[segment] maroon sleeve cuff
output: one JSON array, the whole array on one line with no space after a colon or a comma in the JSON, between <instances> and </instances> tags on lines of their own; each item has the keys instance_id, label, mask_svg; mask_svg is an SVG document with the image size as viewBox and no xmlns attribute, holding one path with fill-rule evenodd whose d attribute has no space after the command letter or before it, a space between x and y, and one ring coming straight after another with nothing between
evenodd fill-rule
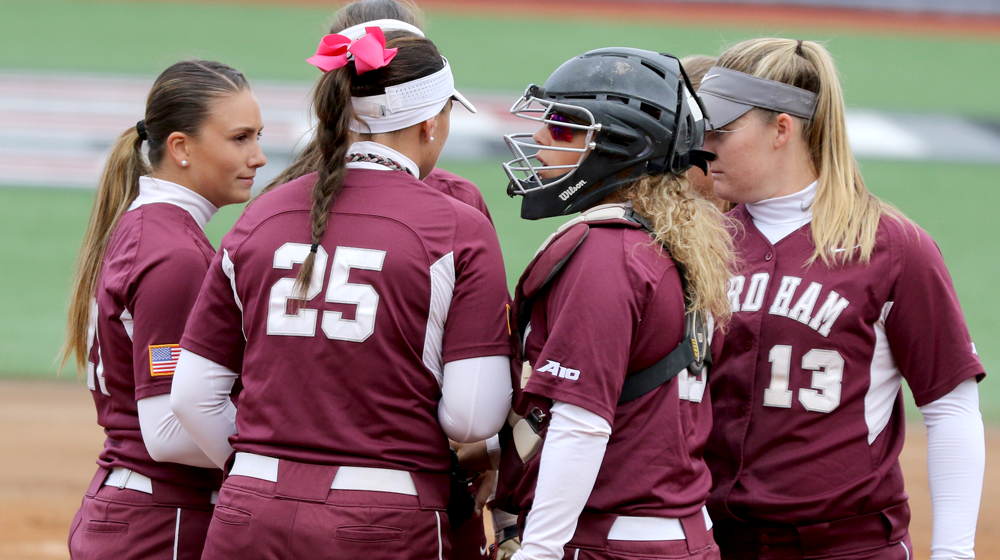
<instances>
[{"instance_id":1,"label":"maroon sleeve cuff","mask_svg":"<svg viewBox=\"0 0 1000 560\"><path fill-rule=\"evenodd\" d=\"M227 367L230 362L229 356L215 350L192 339L185 335L181 341L181 348L189 351L213 362Z\"/></svg>"},{"instance_id":2,"label":"maroon sleeve cuff","mask_svg":"<svg viewBox=\"0 0 1000 560\"><path fill-rule=\"evenodd\" d=\"M937 385L925 393L918 396L914 393L914 400L917 407L921 407L931 403L943 397L951 392L961 383L971 378L975 377L980 383L986 374L983 369L979 364L971 364L959 373L944 382Z\"/></svg>"}]
</instances>

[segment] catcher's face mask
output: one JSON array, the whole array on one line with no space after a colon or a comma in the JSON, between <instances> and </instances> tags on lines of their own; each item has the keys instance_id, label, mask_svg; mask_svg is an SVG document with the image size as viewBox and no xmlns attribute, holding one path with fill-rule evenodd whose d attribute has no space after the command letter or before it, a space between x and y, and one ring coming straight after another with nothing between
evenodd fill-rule
<instances>
[{"instance_id":1,"label":"catcher's face mask","mask_svg":"<svg viewBox=\"0 0 1000 560\"><path fill-rule=\"evenodd\" d=\"M560 184L569 180L591 150L595 147L594 134L602 129L592 113L587 109L538 97L541 89L532 83L509 111L515 116L540 123L546 126L553 140L557 142L570 142L579 135L586 134L581 148L539 144L533 139L534 133L520 133L504 135L504 139L515 158L502 165L511 182L508 188L508 195L519 195ZM548 165L536 157L541 150L580 154L574 163ZM551 178L543 180L543 174Z\"/></svg>"}]
</instances>

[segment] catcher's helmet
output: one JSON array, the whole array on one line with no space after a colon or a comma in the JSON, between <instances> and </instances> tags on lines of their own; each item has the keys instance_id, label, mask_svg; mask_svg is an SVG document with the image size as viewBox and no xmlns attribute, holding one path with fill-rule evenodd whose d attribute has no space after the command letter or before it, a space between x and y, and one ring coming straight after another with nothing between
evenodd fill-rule
<instances>
[{"instance_id":1,"label":"catcher's helmet","mask_svg":"<svg viewBox=\"0 0 1000 560\"><path fill-rule=\"evenodd\" d=\"M510 179L508 195L523 195L521 218L536 219L574 213L588 208L642 175L655 175L667 172L682 174L694 164L707 172L707 164L715 155L701 150L706 127L705 112L678 60L671 55L630 48L603 48L573 58L558 68L541 88L532 84L510 110L513 115L546 124L551 123L586 132L586 145L581 149L540 146L531 139L531 133L505 135L505 141L516 158L502 165ZM580 152L580 159L572 166L546 166L535 157L539 149ZM539 169L570 169L565 174L547 179L539 177ZM550 119L555 114L571 118L574 122Z\"/></svg>"}]
</instances>

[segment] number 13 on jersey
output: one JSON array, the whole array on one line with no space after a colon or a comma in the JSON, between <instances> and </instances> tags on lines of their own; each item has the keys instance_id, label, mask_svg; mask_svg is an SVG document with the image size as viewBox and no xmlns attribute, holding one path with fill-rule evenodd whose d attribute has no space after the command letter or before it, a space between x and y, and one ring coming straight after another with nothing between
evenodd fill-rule
<instances>
[{"instance_id":1,"label":"number 13 on jersey","mask_svg":"<svg viewBox=\"0 0 1000 560\"><path fill-rule=\"evenodd\" d=\"M374 331L379 295L372 286L365 284L353 284L348 282L351 268L381 271L386 251L347 247L336 247L325 298L325 302L356 305L355 320L344 319L340 311L324 310L321 325L326 338L355 342L364 342ZM273 285L270 291L267 330L267 335L315 337L318 310L300 307L295 314L287 313L288 303L292 296L295 282L295 278L282 278ZM292 269L293 265L303 263L309 253L311 245L298 243L286 243L275 251L273 265L274 269ZM305 302L313 300L321 293L330 256L321 245L317 250L311 280L306 293Z\"/></svg>"},{"instance_id":2,"label":"number 13 on jersey","mask_svg":"<svg viewBox=\"0 0 1000 560\"><path fill-rule=\"evenodd\" d=\"M802 357L802 369L812 371L811 389L803 388L799 389L799 401L809 411L825 413L832 412L840 403L844 361L838 352L832 350L812 349ZM792 347L788 345L776 345L769 351L769 361L772 365L770 386L764 391L764 406L782 408L792 408L793 391L789 390L791 366Z\"/></svg>"}]
</instances>

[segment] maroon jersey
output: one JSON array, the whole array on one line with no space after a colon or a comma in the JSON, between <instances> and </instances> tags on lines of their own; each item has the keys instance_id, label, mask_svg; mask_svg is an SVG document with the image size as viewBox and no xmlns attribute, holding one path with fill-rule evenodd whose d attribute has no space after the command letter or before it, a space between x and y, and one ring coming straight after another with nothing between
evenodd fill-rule
<instances>
[{"instance_id":1,"label":"maroon jersey","mask_svg":"<svg viewBox=\"0 0 1000 560\"><path fill-rule=\"evenodd\" d=\"M444 362L509 353L506 310L509 299L499 244L493 226L476 209L433 190L404 172L349 169L344 187L337 193L304 304L297 310L289 303L298 266L310 252L311 189L317 174L306 175L257 198L225 238L213 262L181 344L200 356L241 371L243 385L232 444L236 450L304 462L442 472L449 468L448 443L436 417Z\"/></svg>"},{"instance_id":2,"label":"maroon jersey","mask_svg":"<svg viewBox=\"0 0 1000 560\"><path fill-rule=\"evenodd\" d=\"M711 427L711 408L703 374L695 378L686 372L637 399L618 405L626 375L650 367L678 346L684 333L685 308L680 278L672 260L642 230L624 227L592 227L587 237L548 287L542 291L534 305L524 351L533 370L524 391L529 395L572 404L604 417L612 426L612 432L597 479L585 510L640 516L681 517L697 512L705 503L712 480L701 455ZM526 464L526 474L515 490L521 510L531 509L540 461L546 450L542 450Z\"/></svg>"},{"instance_id":3,"label":"maroon jersey","mask_svg":"<svg viewBox=\"0 0 1000 560\"><path fill-rule=\"evenodd\" d=\"M152 461L144 444L140 429L136 400L169 393L181 337L188 314L194 304L214 251L202 230L188 211L169 203L144 204L124 214L116 226L105 253L96 291L96 331L91 348L87 382L97 405L98 423L104 427L107 438L97 464L107 467L125 467L155 479L200 488L217 488L222 480L220 471Z\"/></svg>"},{"instance_id":4,"label":"maroon jersey","mask_svg":"<svg viewBox=\"0 0 1000 560\"><path fill-rule=\"evenodd\" d=\"M462 177L440 168L435 168L423 180L426 184L443 193L467 204L480 211L492 222L490 214L480 191L474 183Z\"/></svg>"},{"instance_id":5,"label":"maroon jersey","mask_svg":"<svg viewBox=\"0 0 1000 560\"><path fill-rule=\"evenodd\" d=\"M713 518L733 518L791 524L812 524L876 512L907 501L898 458L903 444L904 424L901 382L905 378L919 407L946 395L963 380L983 374L940 252L931 238L916 225L883 217L870 263L827 266L820 261L806 264L815 250L808 224L772 245L755 227L742 204L731 213L746 229L735 238L737 252L746 264L743 273L730 280L729 293L733 316L721 357L712 373L711 387L714 403L714 428L706 453L716 483L708 505Z\"/></svg>"}]
</instances>

